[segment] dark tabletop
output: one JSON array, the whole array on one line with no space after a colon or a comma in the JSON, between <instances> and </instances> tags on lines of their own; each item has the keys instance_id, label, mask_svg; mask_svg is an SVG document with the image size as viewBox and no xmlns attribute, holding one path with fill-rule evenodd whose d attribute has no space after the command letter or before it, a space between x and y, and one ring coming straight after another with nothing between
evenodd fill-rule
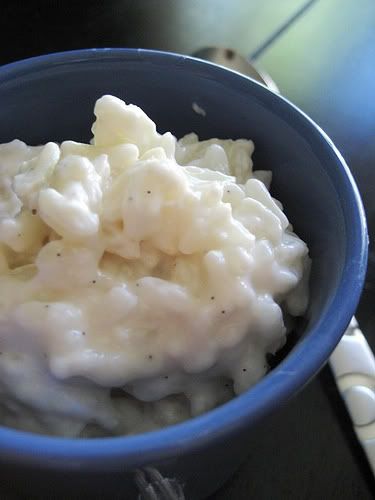
<instances>
[{"instance_id":1,"label":"dark tabletop","mask_svg":"<svg viewBox=\"0 0 375 500\"><path fill-rule=\"evenodd\" d=\"M277 83L282 93L306 112L326 130L345 157L358 183L366 207L371 241L375 228L375 0L204 0L198 1L158 0L129 1L117 0L77 2L46 1L2 2L0 9L0 64L47 52L77 48L110 46L155 48L190 53L204 46L217 45L230 47L250 56L268 71ZM321 374L284 407L261 423L249 446L253 453L236 474L211 500L280 499L337 499L344 500L373 498L375 484L363 454L355 439L351 424L327 366ZM366 284L357 315L361 327L375 350L375 263L371 260Z\"/></svg>"}]
</instances>

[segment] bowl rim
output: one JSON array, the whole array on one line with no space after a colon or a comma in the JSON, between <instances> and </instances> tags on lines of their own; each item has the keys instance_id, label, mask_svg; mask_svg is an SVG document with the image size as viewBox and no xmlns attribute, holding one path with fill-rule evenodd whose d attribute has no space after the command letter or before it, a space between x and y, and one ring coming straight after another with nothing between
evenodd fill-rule
<instances>
[{"instance_id":1,"label":"bowl rim","mask_svg":"<svg viewBox=\"0 0 375 500\"><path fill-rule=\"evenodd\" d=\"M223 85L242 92L244 88L251 89L256 98L262 101L267 100L275 113L282 113L285 119L291 118L293 127L309 130L309 140L335 168L335 186L344 215L347 246L341 279L335 296L311 331L309 338L302 340L282 362L252 388L223 405L200 416L166 428L137 435L89 439L81 439L45 436L8 428L0 427L0 458L12 463L37 464L52 468L59 468L63 462L65 468L76 467L77 463L84 468L105 470L112 467L114 463L134 467L201 449L213 442L240 432L285 402L308 382L323 365L338 342L356 309L365 278L367 259L368 238L364 210L356 184L345 161L330 139L315 122L287 99L273 92L260 83L241 74L209 62L176 53L144 49L110 48L94 48L53 53L14 62L0 67L0 84L27 73L32 73L55 65L85 63L99 60L126 61L148 61L154 64L184 68L188 65L189 71L209 78L214 73Z\"/></svg>"}]
</instances>

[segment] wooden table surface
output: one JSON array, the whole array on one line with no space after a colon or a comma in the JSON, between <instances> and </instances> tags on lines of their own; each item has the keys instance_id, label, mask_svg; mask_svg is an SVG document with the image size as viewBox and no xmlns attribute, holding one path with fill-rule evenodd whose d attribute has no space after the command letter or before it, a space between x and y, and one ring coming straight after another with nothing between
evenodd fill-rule
<instances>
[{"instance_id":1,"label":"wooden table surface","mask_svg":"<svg viewBox=\"0 0 375 500\"><path fill-rule=\"evenodd\" d=\"M33 55L76 48L112 46L156 48L190 54L202 46L213 45L227 46L253 56L274 78L283 94L305 111L326 130L344 155L358 183L364 201L369 222L371 246L375 227L375 0L242 0L160 1L154 0L132 1L109 0L85 2L2 2L0 9L0 64ZM290 402L259 425L258 431L249 444L249 458L235 475L211 500L326 499L348 500L373 498L375 484L362 452L356 441L346 412L328 368L324 368L320 375ZM371 259L366 286L357 315L362 329L375 349L375 264Z\"/></svg>"}]
</instances>

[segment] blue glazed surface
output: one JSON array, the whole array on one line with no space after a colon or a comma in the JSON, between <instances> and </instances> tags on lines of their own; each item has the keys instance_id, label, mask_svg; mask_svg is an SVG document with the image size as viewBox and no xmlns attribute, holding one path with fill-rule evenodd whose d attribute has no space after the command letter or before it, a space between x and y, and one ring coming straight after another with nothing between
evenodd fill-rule
<instances>
[{"instance_id":1,"label":"blue glazed surface","mask_svg":"<svg viewBox=\"0 0 375 500\"><path fill-rule=\"evenodd\" d=\"M157 124L160 131L171 130L177 137L194 130L203 138L216 136L253 138L256 146L255 168L273 170L272 193L283 202L285 209L297 232L309 245L313 261L309 321L301 340L283 362L253 388L234 400L202 416L163 430L137 436L88 440L76 440L46 437L0 428L0 461L15 471L42 467L65 475L66 481L77 481L88 473L93 484L103 482L102 472L113 482L120 481L122 492L132 492L129 471L150 464L159 466L167 476L175 476L185 483L190 498L199 498L213 491L237 466L250 445L252 428L258 420L285 402L303 386L325 363L355 311L365 277L367 254L367 235L363 209L356 187L346 164L329 139L312 121L290 103L252 80L208 63L180 55L136 49L94 49L47 55L0 67L0 144L16 137L32 144L68 139L89 140L93 105L96 99L107 92L141 106ZM206 110L206 118L194 113L191 102L197 103ZM212 473L198 474L199 469L209 468L209 461L216 464ZM127 479L121 476L122 469Z\"/></svg>"}]
</instances>

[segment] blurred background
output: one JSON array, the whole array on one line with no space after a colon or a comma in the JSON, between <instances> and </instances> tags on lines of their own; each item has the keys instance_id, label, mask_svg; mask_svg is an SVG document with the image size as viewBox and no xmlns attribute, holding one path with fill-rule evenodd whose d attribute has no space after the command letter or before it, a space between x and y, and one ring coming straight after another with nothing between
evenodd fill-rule
<instances>
[{"instance_id":1,"label":"blurred background","mask_svg":"<svg viewBox=\"0 0 375 500\"><path fill-rule=\"evenodd\" d=\"M362 193L369 224L371 251L375 232L375 0L167 0L45 1L13 2L3 0L0 7L0 65L23 58L56 51L92 47L137 47L158 49L190 54L203 47L215 46L232 48L254 61L271 75L282 93L309 115L327 132L347 161ZM249 445L249 457L236 476L210 500L280 499L371 499L375 490L374 481L361 450L357 444L347 414L338 394L329 369L325 368L316 379L284 408L261 424L257 436ZM370 255L368 277L357 315L360 326L375 350L375 259Z\"/></svg>"}]
</instances>

